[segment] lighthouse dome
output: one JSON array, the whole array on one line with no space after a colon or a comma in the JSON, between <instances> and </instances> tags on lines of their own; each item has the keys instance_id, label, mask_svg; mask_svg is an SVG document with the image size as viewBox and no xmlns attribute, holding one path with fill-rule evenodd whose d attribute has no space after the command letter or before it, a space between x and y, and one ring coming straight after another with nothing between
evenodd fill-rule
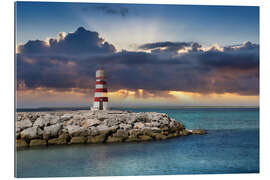
<instances>
[{"instance_id":1,"label":"lighthouse dome","mask_svg":"<svg viewBox=\"0 0 270 180\"><path fill-rule=\"evenodd\" d=\"M106 74L104 70L100 69L96 71L96 77L101 77L105 78L106 76Z\"/></svg>"}]
</instances>

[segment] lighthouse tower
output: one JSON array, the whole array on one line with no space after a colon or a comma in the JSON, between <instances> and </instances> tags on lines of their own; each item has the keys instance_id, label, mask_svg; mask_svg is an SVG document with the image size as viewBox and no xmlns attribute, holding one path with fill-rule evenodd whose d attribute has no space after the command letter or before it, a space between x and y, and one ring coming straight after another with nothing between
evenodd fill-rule
<instances>
[{"instance_id":1,"label":"lighthouse tower","mask_svg":"<svg viewBox=\"0 0 270 180\"><path fill-rule=\"evenodd\" d=\"M96 72L96 86L95 90L94 99L93 108L92 106L91 110L108 110L108 98L107 94L106 79L106 75L105 71L101 68L99 68Z\"/></svg>"}]
</instances>

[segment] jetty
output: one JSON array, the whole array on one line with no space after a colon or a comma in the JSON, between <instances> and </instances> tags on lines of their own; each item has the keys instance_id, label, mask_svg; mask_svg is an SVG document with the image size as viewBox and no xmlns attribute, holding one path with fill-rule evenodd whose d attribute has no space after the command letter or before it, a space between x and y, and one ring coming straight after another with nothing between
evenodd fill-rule
<instances>
[{"instance_id":1,"label":"jetty","mask_svg":"<svg viewBox=\"0 0 270 180\"><path fill-rule=\"evenodd\" d=\"M162 140L175 137L186 136L193 134L204 134L207 132L203 129L191 130L186 129L183 123L175 120L164 113L150 112L138 112L138 113L127 111L105 110L101 111L87 110L81 110L77 111L64 111L42 112L16 112L16 147L19 148L23 147L44 146L67 144L82 144L86 143L90 144L103 143L134 142L157 140Z\"/></svg>"}]
</instances>

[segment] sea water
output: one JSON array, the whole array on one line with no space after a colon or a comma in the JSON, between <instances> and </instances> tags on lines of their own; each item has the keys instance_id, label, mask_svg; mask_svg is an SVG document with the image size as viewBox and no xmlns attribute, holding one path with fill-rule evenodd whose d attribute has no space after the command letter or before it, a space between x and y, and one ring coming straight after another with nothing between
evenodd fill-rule
<instances>
[{"instance_id":1,"label":"sea water","mask_svg":"<svg viewBox=\"0 0 270 180\"><path fill-rule=\"evenodd\" d=\"M16 155L16 177L63 177L86 176L113 176L136 175L162 175L195 174L213 174L236 173L259 173L259 108L190 108L168 109L148 109L128 109L136 112L149 111L167 113L171 117L179 121L183 122L188 129L193 129L202 128L207 130L208 134L202 135L193 135L158 141L106 144L95 144L53 146L18 150Z\"/></svg>"}]
</instances>

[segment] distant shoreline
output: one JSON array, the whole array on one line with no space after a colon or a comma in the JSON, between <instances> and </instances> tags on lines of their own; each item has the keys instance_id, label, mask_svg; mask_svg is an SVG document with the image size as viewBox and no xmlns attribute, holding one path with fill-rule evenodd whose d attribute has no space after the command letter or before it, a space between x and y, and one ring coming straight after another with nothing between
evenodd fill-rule
<instances>
[{"instance_id":1,"label":"distant shoreline","mask_svg":"<svg viewBox=\"0 0 270 180\"><path fill-rule=\"evenodd\" d=\"M255 109L259 109L259 106L147 106L143 107L131 106L124 107L116 106L111 108L114 109L190 109L194 108L203 109L203 108L207 109L207 108L211 109L228 108L244 108L242 109L248 108ZM90 107L84 106L80 107L46 107L28 108L17 108L16 111L18 112L37 111L53 111L68 110L72 111L73 110L90 110Z\"/></svg>"}]
</instances>

